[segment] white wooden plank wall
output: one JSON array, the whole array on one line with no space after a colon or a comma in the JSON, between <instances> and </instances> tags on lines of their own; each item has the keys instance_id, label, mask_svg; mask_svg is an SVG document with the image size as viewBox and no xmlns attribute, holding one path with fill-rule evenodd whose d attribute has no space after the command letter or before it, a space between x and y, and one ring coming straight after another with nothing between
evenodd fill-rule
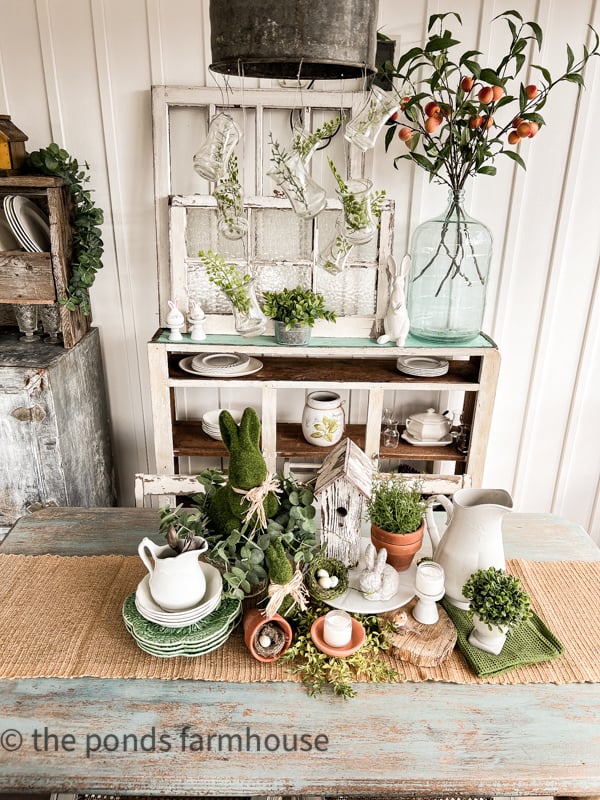
<instances>
[{"instance_id":1,"label":"white wooden plank wall","mask_svg":"<svg viewBox=\"0 0 600 800\"><path fill-rule=\"evenodd\" d=\"M215 85L207 67L210 60L207 0L0 0L0 113L11 114L16 124L28 133L30 151L56 140L74 155L89 162L98 204L105 209L105 265L92 291L94 322L100 328L122 505L132 505L135 472L153 472L146 344L159 322L153 198L150 91L152 84ZM468 189L468 210L491 227L495 244L493 271L485 328L501 347L502 367L486 467L485 485L510 489L520 510L553 512L578 521L600 542L600 225L598 133L600 129L600 66L596 61L587 71L587 88L579 104L573 86L559 87L544 110L548 125L536 139L520 145L529 167L525 174L503 159L496 178L481 176ZM463 18L462 40L498 59L505 41L503 26L488 21L508 7L540 22L546 35L541 59L554 72L561 72L567 40L579 51L590 23L600 30L600 5L594 0L509 0L457 0L453 2L380 0L380 29L399 40L402 51L423 39L428 14L456 9ZM445 205L445 193L405 162L395 171L380 142L375 156L375 181L395 199L397 211L395 254L402 257L415 226Z\"/></svg>"}]
</instances>

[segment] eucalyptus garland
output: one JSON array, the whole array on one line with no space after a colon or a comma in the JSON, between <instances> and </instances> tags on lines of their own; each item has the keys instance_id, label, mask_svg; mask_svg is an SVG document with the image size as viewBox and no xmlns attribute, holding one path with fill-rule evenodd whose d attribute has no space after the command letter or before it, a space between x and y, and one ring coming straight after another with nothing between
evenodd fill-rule
<instances>
[{"instance_id":1,"label":"eucalyptus garland","mask_svg":"<svg viewBox=\"0 0 600 800\"><path fill-rule=\"evenodd\" d=\"M90 179L88 172L89 166L87 162L82 165L65 150L52 142L47 148L43 148L28 154L26 160L27 171L32 174L40 174L62 178L71 196L74 207L74 216L72 234L72 251L71 274L66 296L58 300L72 312L78 307L85 316L91 313L89 290L93 284L98 270L103 267L102 258L104 249L100 226L104 220L103 211L94 204L90 190L85 188Z\"/></svg>"}]
</instances>

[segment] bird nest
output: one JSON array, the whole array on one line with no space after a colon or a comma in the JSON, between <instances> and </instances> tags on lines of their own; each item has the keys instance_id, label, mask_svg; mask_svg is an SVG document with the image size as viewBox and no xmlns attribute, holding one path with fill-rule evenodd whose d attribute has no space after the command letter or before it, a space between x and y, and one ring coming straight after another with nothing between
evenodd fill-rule
<instances>
[{"instance_id":1,"label":"bird nest","mask_svg":"<svg viewBox=\"0 0 600 800\"><path fill-rule=\"evenodd\" d=\"M348 573L347 569L343 563L336 559L324 557L319 557L310 563L308 571L305 577L305 584L311 597L315 600L320 601L325 601L333 599L340 596L348 590ZM320 586L317 574L320 570L325 570L330 578L334 576L337 578L337 586L330 588L325 588Z\"/></svg>"}]
</instances>

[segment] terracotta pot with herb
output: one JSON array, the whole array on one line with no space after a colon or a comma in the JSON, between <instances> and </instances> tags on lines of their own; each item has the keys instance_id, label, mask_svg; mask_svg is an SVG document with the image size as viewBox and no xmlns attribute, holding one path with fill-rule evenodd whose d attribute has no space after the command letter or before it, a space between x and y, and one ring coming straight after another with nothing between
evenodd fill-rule
<instances>
[{"instance_id":1,"label":"terracotta pot with herb","mask_svg":"<svg viewBox=\"0 0 600 800\"><path fill-rule=\"evenodd\" d=\"M424 516L427 504L421 493L422 485L418 482L409 481L401 476L392 476L386 477L379 475L374 479L371 496L366 502L366 511L371 523L371 540L378 551L384 546L388 553L387 562L399 571L406 571L410 566L414 556L422 544L424 529Z\"/></svg>"}]
</instances>

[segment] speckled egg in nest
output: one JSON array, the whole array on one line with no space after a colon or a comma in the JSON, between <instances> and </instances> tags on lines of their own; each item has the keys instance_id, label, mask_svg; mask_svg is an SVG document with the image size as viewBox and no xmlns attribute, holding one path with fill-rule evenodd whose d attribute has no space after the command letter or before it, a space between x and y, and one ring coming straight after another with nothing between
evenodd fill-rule
<instances>
[{"instance_id":1,"label":"speckled egg in nest","mask_svg":"<svg viewBox=\"0 0 600 800\"><path fill-rule=\"evenodd\" d=\"M309 593L313 599L325 602L340 596L348 590L348 570L341 561L332 558L320 557L311 562L305 578L305 583Z\"/></svg>"}]
</instances>

